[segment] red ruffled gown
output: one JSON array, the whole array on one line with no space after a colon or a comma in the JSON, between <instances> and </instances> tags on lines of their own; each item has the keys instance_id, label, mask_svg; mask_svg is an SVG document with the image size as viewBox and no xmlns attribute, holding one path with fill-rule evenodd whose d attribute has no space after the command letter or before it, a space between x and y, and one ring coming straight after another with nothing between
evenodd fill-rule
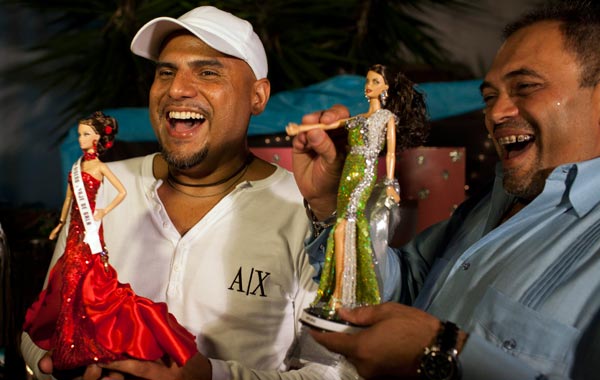
<instances>
[{"instance_id":1,"label":"red ruffled gown","mask_svg":"<svg viewBox=\"0 0 600 380\"><path fill-rule=\"evenodd\" d=\"M85 230L76 200L73 198L70 223L65 251L51 270L47 287L41 292L38 299L27 311L23 328L37 345L47 350L53 349L53 368L60 370L71 369L95 363L132 358L144 360L156 360L167 354L181 366L197 352L195 337L177 322L174 316L167 311L167 306L136 295L128 284L119 283L115 269L104 263L100 254L92 254L88 245L83 241ZM95 210L95 197L101 182L82 170L82 177L91 209ZM102 226L99 231L101 242L104 246ZM71 177L69 183L72 191Z\"/></svg>"}]
</instances>

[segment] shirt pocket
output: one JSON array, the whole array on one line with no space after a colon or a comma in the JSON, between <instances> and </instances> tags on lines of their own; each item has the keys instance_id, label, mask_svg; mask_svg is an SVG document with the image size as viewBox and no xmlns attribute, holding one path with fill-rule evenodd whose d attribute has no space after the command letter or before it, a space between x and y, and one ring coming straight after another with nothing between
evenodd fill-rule
<instances>
[{"instance_id":1,"label":"shirt pocket","mask_svg":"<svg viewBox=\"0 0 600 380\"><path fill-rule=\"evenodd\" d=\"M568 377L568 372L572 363L575 344L579 336L579 332L575 327L561 323L508 297L490 286L486 292L482 300L475 309L472 321L472 325L467 328L470 332L481 336L507 353L516 356L528 364L533 368L551 377Z\"/></svg>"}]
</instances>

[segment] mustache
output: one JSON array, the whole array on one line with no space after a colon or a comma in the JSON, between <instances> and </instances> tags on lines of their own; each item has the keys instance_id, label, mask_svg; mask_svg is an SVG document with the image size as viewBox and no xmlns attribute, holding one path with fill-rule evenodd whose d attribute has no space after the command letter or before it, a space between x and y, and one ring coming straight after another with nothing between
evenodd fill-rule
<instances>
[{"instance_id":1,"label":"mustache","mask_svg":"<svg viewBox=\"0 0 600 380\"><path fill-rule=\"evenodd\" d=\"M159 111L159 115L165 115L167 111L166 110L171 107L191 109L195 110L205 116L210 114L208 107L206 105L195 102L194 103L178 101L170 100L160 106Z\"/></svg>"},{"instance_id":2,"label":"mustache","mask_svg":"<svg viewBox=\"0 0 600 380\"><path fill-rule=\"evenodd\" d=\"M500 130L509 128L523 130L534 133L537 132L537 128L532 124L521 118L518 119L513 118L499 123L494 123L493 128L494 133Z\"/></svg>"}]
</instances>

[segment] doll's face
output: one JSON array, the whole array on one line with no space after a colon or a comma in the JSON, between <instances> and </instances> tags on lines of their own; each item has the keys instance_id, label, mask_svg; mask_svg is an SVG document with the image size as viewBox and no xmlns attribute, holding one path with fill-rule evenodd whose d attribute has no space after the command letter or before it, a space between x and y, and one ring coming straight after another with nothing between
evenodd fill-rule
<instances>
[{"instance_id":1,"label":"doll's face","mask_svg":"<svg viewBox=\"0 0 600 380\"><path fill-rule=\"evenodd\" d=\"M100 136L99 134L95 132L94 128L88 125L84 124L79 124L78 129L78 139L81 149L86 151L94 147L94 142L99 140Z\"/></svg>"},{"instance_id":2,"label":"doll's face","mask_svg":"<svg viewBox=\"0 0 600 380\"><path fill-rule=\"evenodd\" d=\"M389 86L386 84L385 80L382 75L378 73L373 71L369 71L366 76L365 89L365 96L369 98L374 98L379 96L383 91L388 89Z\"/></svg>"}]
</instances>

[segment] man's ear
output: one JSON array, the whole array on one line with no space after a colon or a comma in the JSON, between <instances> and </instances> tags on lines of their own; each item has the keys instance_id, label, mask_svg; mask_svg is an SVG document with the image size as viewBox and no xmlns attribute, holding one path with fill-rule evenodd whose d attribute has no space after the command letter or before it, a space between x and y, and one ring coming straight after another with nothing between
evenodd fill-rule
<instances>
[{"instance_id":1,"label":"man's ear","mask_svg":"<svg viewBox=\"0 0 600 380\"><path fill-rule=\"evenodd\" d=\"M269 99L270 95L270 83L267 78L263 78L254 82L253 87L253 93L251 101L251 110L253 115L257 115L263 112Z\"/></svg>"}]
</instances>

